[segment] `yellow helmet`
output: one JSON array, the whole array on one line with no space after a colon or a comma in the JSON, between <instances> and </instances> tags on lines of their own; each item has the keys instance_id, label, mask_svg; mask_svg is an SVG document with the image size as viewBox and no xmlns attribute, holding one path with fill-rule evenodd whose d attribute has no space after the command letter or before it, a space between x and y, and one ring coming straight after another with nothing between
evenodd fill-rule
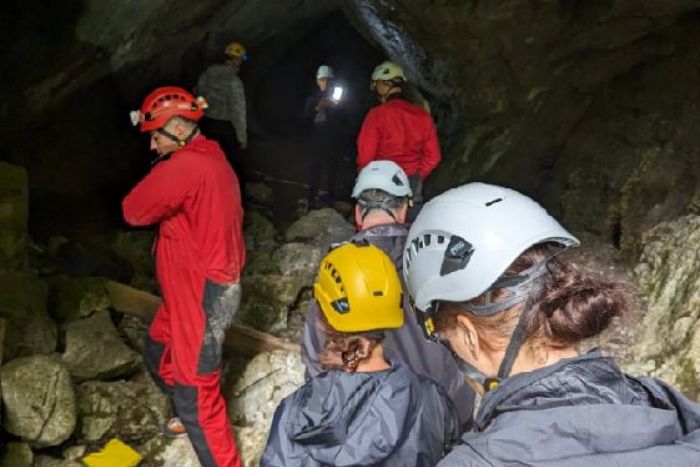
<instances>
[{"instance_id":1,"label":"yellow helmet","mask_svg":"<svg viewBox=\"0 0 700 467\"><path fill-rule=\"evenodd\" d=\"M318 277L314 286L314 296L329 324L335 331L351 333L385 329L395 329L401 327L405 321L402 306L402 287L395 267L388 255L375 246L368 244L347 243L329 252L323 259L320 266Z\"/></svg>"},{"instance_id":2,"label":"yellow helmet","mask_svg":"<svg viewBox=\"0 0 700 467\"><path fill-rule=\"evenodd\" d=\"M235 41L230 43L225 47L224 54L228 57L242 58L245 61L248 57L246 52L246 48L239 42Z\"/></svg>"}]
</instances>

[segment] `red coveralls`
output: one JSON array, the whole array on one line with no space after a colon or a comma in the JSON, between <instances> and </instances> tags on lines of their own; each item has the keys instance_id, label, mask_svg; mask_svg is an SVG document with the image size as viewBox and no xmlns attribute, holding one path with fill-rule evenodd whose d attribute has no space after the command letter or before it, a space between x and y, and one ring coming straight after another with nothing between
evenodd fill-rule
<instances>
[{"instance_id":1,"label":"red coveralls","mask_svg":"<svg viewBox=\"0 0 700 467\"><path fill-rule=\"evenodd\" d=\"M199 134L184 148L175 152L168 160L159 163L123 200L123 215L129 224L139 226L160 223L156 248L156 270L163 297L163 301L151 325L144 354L145 363L159 385L171 398L203 466L237 467L241 464L226 409L226 403L220 392L221 366L221 350L225 328L230 324L237 303L227 303L227 287L237 287L245 258L245 249L242 231L243 215L238 180L218 144Z\"/></svg>"},{"instance_id":2,"label":"red coveralls","mask_svg":"<svg viewBox=\"0 0 700 467\"><path fill-rule=\"evenodd\" d=\"M390 160L396 162L406 173L409 177L418 173L421 179L426 179L442 158L434 124L430 115L425 109L415 106L400 98L392 98L386 102L370 110L363 123L357 142L357 164L359 170L374 160Z\"/></svg>"}]
</instances>

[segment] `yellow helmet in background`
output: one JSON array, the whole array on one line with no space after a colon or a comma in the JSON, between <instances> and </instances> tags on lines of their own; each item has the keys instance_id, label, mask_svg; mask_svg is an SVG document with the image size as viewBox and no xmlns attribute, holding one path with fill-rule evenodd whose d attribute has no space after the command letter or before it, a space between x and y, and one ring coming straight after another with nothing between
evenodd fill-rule
<instances>
[{"instance_id":1,"label":"yellow helmet in background","mask_svg":"<svg viewBox=\"0 0 700 467\"><path fill-rule=\"evenodd\" d=\"M248 59L248 54L247 56L246 48L239 42L235 41L230 43L226 46L224 50L224 54L228 57L235 58L240 58L244 61Z\"/></svg>"},{"instance_id":2,"label":"yellow helmet in background","mask_svg":"<svg viewBox=\"0 0 700 467\"><path fill-rule=\"evenodd\" d=\"M395 267L388 255L374 245L366 244L346 243L329 252L322 260L314 289L314 296L331 327L338 332L350 333L399 328L404 324L404 315L402 305L402 287Z\"/></svg>"}]
</instances>

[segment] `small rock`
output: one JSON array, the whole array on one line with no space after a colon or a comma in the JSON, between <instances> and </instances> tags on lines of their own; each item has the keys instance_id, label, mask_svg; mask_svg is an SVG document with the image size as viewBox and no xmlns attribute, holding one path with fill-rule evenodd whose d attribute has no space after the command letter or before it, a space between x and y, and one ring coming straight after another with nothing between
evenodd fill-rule
<instances>
[{"instance_id":1,"label":"small rock","mask_svg":"<svg viewBox=\"0 0 700 467\"><path fill-rule=\"evenodd\" d=\"M129 348L122 340L107 311L101 311L88 318L71 322L66 327L66 349L62 358L70 370L71 374L78 380L105 379L128 375L134 372L141 363L140 355Z\"/></svg>"},{"instance_id":2,"label":"small rock","mask_svg":"<svg viewBox=\"0 0 700 467\"><path fill-rule=\"evenodd\" d=\"M63 459L70 461L77 461L85 455L87 447L84 445L77 445L73 446L66 447L63 451Z\"/></svg>"},{"instance_id":3,"label":"small rock","mask_svg":"<svg viewBox=\"0 0 700 467\"><path fill-rule=\"evenodd\" d=\"M19 437L38 448L59 445L71 436L76 426L76 407L75 396L69 372L60 362L49 356L38 355L29 357L15 359L0 368L0 382L2 386L3 399L5 412L4 425L6 431Z\"/></svg>"},{"instance_id":4,"label":"small rock","mask_svg":"<svg viewBox=\"0 0 700 467\"><path fill-rule=\"evenodd\" d=\"M125 335L130 346L140 354L142 353L145 346L146 338L148 330L148 325L141 319L135 316L125 314L121 318L117 327L122 334Z\"/></svg>"}]
</instances>

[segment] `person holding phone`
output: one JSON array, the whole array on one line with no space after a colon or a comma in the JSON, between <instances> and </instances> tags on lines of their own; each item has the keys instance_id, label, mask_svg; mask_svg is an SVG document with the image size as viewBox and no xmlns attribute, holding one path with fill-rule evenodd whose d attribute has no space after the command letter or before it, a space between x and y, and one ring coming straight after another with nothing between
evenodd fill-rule
<instances>
[{"instance_id":1,"label":"person holding phone","mask_svg":"<svg viewBox=\"0 0 700 467\"><path fill-rule=\"evenodd\" d=\"M317 197L322 179L325 178L327 189L321 200L328 206L333 206L335 198L336 177L346 144L346 136L343 130L343 110L344 88L334 81L335 76L333 68L327 65L322 65L317 68L316 79L317 90L307 98L304 111L304 119L311 124L309 181L308 202L309 209L314 209L318 207Z\"/></svg>"}]
</instances>

